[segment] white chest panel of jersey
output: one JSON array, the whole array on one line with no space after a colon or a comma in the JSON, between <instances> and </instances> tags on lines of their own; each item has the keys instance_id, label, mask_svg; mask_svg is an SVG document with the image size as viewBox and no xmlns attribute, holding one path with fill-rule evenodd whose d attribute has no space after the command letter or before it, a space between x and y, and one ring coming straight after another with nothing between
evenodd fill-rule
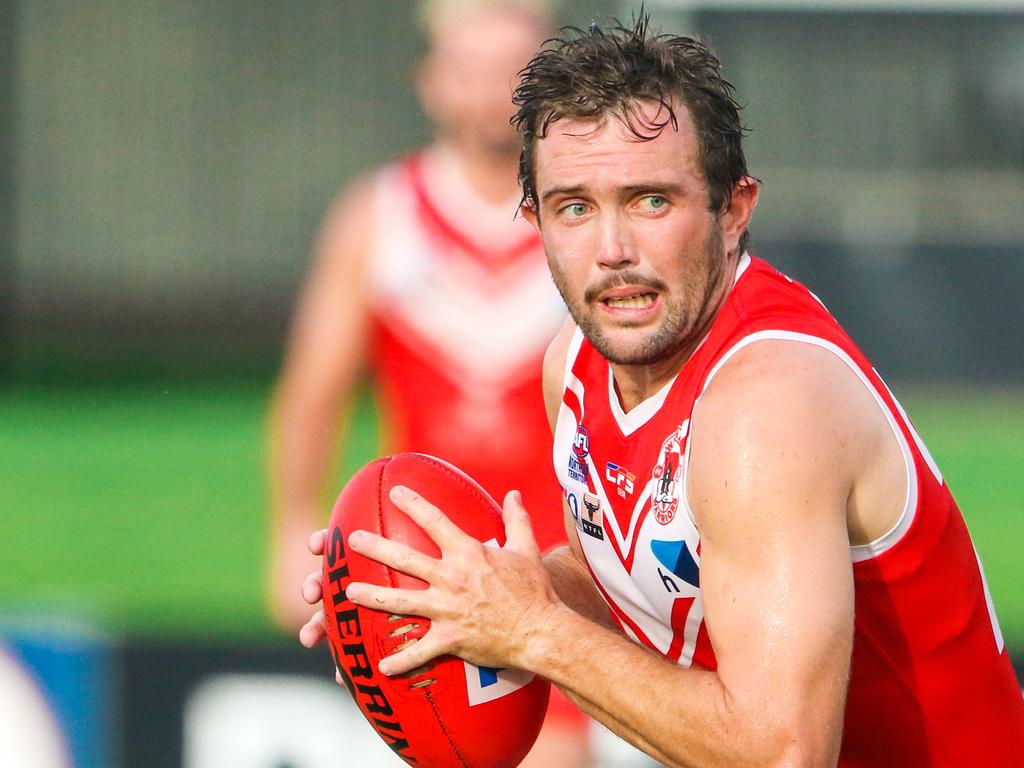
<instances>
[{"instance_id":1,"label":"white chest panel of jersey","mask_svg":"<svg viewBox=\"0 0 1024 768\"><path fill-rule=\"evenodd\" d=\"M563 403L558 416L554 439L554 464L590 571L626 634L685 667L692 663L703 618L699 570L699 534L684 499L686 443L689 423L688 419L663 438L655 464L647 466L630 466L602 443L590 440L586 415ZM581 404L585 403L583 384L569 373L567 382ZM607 446L621 445L613 439Z\"/></svg>"},{"instance_id":2,"label":"white chest panel of jersey","mask_svg":"<svg viewBox=\"0 0 1024 768\"><path fill-rule=\"evenodd\" d=\"M540 239L529 223L516 215L516 201L500 205L481 200L452 167L454 161L438 151L427 151L410 162L385 169L377 178L372 269L373 302L382 318L413 348L422 348L427 359L455 383L468 389L503 388L515 384L522 375L536 375L535 363L564 320L565 307L552 284Z\"/></svg>"}]
</instances>

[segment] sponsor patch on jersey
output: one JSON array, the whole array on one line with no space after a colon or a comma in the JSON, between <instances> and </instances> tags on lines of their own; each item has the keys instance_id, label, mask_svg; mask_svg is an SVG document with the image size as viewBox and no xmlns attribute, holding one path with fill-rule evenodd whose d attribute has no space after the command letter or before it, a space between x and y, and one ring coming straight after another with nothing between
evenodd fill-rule
<instances>
[{"instance_id":1,"label":"sponsor patch on jersey","mask_svg":"<svg viewBox=\"0 0 1024 768\"><path fill-rule=\"evenodd\" d=\"M658 459L652 471L651 509L657 522L665 526L674 519L678 508L682 483L682 464L683 446L688 432L689 420L687 419L671 434L665 439L660 449Z\"/></svg>"},{"instance_id":2,"label":"sponsor patch on jersey","mask_svg":"<svg viewBox=\"0 0 1024 768\"><path fill-rule=\"evenodd\" d=\"M567 488L563 487L563 495L571 513L576 526L579 527L580 523L579 501L575 493L571 491Z\"/></svg>"},{"instance_id":3,"label":"sponsor patch on jersey","mask_svg":"<svg viewBox=\"0 0 1024 768\"><path fill-rule=\"evenodd\" d=\"M672 574L695 587L699 588L699 568L684 539L673 541L651 540L651 550L659 562L669 570Z\"/></svg>"},{"instance_id":4,"label":"sponsor patch on jersey","mask_svg":"<svg viewBox=\"0 0 1024 768\"><path fill-rule=\"evenodd\" d=\"M568 470L569 477L574 480L585 484L588 479L589 471L586 459L589 454L589 433L583 425L579 424L573 440L572 453L569 457Z\"/></svg>"},{"instance_id":5,"label":"sponsor patch on jersey","mask_svg":"<svg viewBox=\"0 0 1024 768\"><path fill-rule=\"evenodd\" d=\"M590 493L584 493L582 499L583 508L579 514L578 521L580 529L585 533L600 540L604 540L603 521L603 514L600 498Z\"/></svg>"},{"instance_id":6,"label":"sponsor patch on jersey","mask_svg":"<svg viewBox=\"0 0 1024 768\"><path fill-rule=\"evenodd\" d=\"M479 667L464 661L466 677L468 701L471 707L492 701L510 694L530 683L534 677L533 673L511 668L506 669L483 667Z\"/></svg>"},{"instance_id":7,"label":"sponsor patch on jersey","mask_svg":"<svg viewBox=\"0 0 1024 768\"><path fill-rule=\"evenodd\" d=\"M619 496L625 498L634 492L635 484L635 475L627 470L623 467L609 461L606 465L606 472L605 479L614 485Z\"/></svg>"}]
</instances>

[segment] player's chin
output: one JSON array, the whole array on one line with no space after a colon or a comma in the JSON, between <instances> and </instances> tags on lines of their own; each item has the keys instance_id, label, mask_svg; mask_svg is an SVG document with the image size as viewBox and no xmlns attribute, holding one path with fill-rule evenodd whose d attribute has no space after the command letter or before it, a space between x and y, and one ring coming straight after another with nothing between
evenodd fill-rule
<instances>
[{"instance_id":1,"label":"player's chin","mask_svg":"<svg viewBox=\"0 0 1024 768\"><path fill-rule=\"evenodd\" d=\"M607 313L596 318L595 326L600 330L600 334L611 344L625 352L646 347L652 338L657 337L663 325L663 320L660 313L631 314Z\"/></svg>"},{"instance_id":2,"label":"player's chin","mask_svg":"<svg viewBox=\"0 0 1024 768\"><path fill-rule=\"evenodd\" d=\"M627 366L646 365L652 362L650 353L651 341L653 334L649 332L640 332L636 329L624 328L619 328L601 335L598 339L593 340L597 350L605 359L614 364Z\"/></svg>"}]
</instances>

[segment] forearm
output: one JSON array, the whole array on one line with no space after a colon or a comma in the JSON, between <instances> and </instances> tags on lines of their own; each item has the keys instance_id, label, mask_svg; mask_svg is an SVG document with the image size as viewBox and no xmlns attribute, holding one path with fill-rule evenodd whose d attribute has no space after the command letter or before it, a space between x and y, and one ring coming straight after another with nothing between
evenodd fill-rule
<instances>
[{"instance_id":1,"label":"forearm","mask_svg":"<svg viewBox=\"0 0 1024 768\"><path fill-rule=\"evenodd\" d=\"M554 682L577 706L623 738L667 765L672 765L673 748L678 746L670 735L676 728L664 729L663 718L651 718L651 712L667 712L662 704L653 706L668 690L667 679L683 670L630 641L616 629L607 606L582 562L567 545L549 551L543 561L555 592L569 610L550 624L558 628L557 643L539 649L536 671ZM688 670L694 698L722 699L715 680L699 679L714 674ZM707 701L694 701L690 709L710 714ZM681 726L685 721L686 701L676 704L685 710L681 718L672 718L672 722ZM600 664L589 670L592 659L601 659ZM709 724L700 724L698 732L705 732ZM662 745L659 734L669 742ZM648 728L654 723L659 723L658 728Z\"/></svg>"},{"instance_id":2,"label":"forearm","mask_svg":"<svg viewBox=\"0 0 1024 768\"><path fill-rule=\"evenodd\" d=\"M543 557L543 563L553 587L560 600L577 613L598 624L610 629L616 629L607 605L596 588L587 570L567 544L552 549Z\"/></svg>"},{"instance_id":3,"label":"forearm","mask_svg":"<svg viewBox=\"0 0 1024 768\"><path fill-rule=\"evenodd\" d=\"M585 712L630 743L667 766L771 766L783 764L787 754L786 735L770 723L771 712L742 705L743 697L732 695L716 672L697 668L681 668L618 632L598 625L565 606L557 614L549 619L553 628L543 634L543 640L533 645L523 666L551 680Z\"/></svg>"},{"instance_id":4,"label":"forearm","mask_svg":"<svg viewBox=\"0 0 1024 768\"><path fill-rule=\"evenodd\" d=\"M269 456L272 491L272 517L270 523L270 559L268 563L269 595L275 620L284 628L292 630L308 618L308 608L299 593L299 584L318 564L308 554L307 542L311 532L323 526L326 516L323 494L330 472L335 448L333 430L336 419L334 407L316 407L297 398L294 391L288 392L283 381L275 399L271 420Z\"/></svg>"},{"instance_id":5,"label":"forearm","mask_svg":"<svg viewBox=\"0 0 1024 768\"><path fill-rule=\"evenodd\" d=\"M270 468L273 502L276 519L300 519L305 524L317 522L317 512L322 510L324 493L343 432L339 419L339 407L349 396L352 382L344 381L330 387L319 386L320 391L301 377L285 373L275 397L271 417L270 444Z\"/></svg>"}]
</instances>

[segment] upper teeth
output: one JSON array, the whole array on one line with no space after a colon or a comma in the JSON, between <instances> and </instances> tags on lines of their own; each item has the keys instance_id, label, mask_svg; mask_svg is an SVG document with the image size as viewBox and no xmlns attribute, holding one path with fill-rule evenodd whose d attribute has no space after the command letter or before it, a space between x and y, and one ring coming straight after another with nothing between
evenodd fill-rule
<instances>
[{"instance_id":1,"label":"upper teeth","mask_svg":"<svg viewBox=\"0 0 1024 768\"><path fill-rule=\"evenodd\" d=\"M627 297L615 298L608 298L607 304L614 307L629 308L642 308L653 304L654 299L653 294L645 293L639 295Z\"/></svg>"}]
</instances>

